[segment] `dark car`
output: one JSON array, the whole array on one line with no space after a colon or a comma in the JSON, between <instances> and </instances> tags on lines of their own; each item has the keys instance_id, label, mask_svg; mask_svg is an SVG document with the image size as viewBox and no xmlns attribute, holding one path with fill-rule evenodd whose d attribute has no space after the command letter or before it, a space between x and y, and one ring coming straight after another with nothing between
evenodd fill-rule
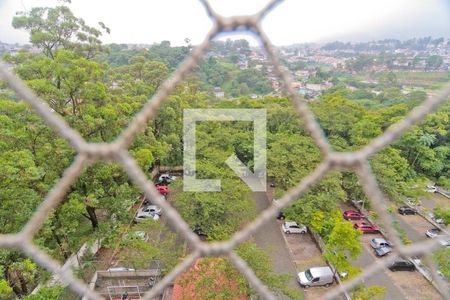
<instances>
[{"instance_id":1,"label":"dark car","mask_svg":"<svg viewBox=\"0 0 450 300\"><path fill-rule=\"evenodd\" d=\"M283 211L280 211L278 214L277 219L280 220L285 220L286 217Z\"/></svg>"},{"instance_id":2,"label":"dark car","mask_svg":"<svg viewBox=\"0 0 450 300\"><path fill-rule=\"evenodd\" d=\"M392 271L414 271L415 269L415 267L413 263L407 260L397 260L399 261L395 261L390 265L387 267Z\"/></svg>"},{"instance_id":3,"label":"dark car","mask_svg":"<svg viewBox=\"0 0 450 300\"><path fill-rule=\"evenodd\" d=\"M203 228L199 225L197 225L192 228L192 230L193 232L198 235L201 239L205 239L207 238L207 234L203 231Z\"/></svg>"},{"instance_id":4,"label":"dark car","mask_svg":"<svg viewBox=\"0 0 450 300\"><path fill-rule=\"evenodd\" d=\"M417 214L417 210L413 208L407 206L403 206L399 208L398 209L398 213L404 215L413 215Z\"/></svg>"}]
</instances>

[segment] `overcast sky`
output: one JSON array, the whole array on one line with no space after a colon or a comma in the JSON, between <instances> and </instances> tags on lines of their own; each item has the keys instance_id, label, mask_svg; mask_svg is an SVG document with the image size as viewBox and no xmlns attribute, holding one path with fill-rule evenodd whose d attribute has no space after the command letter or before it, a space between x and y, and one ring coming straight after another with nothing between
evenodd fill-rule
<instances>
[{"instance_id":1,"label":"overcast sky","mask_svg":"<svg viewBox=\"0 0 450 300\"><path fill-rule=\"evenodd\" d=\"M304 42L318 42L339 40L350 41L366 41L375 39L392 38L406 39L414 37L432 36L437 37L450 37L450 1L445 0L292 0L286 0L269 14L263 22L264 29L274 44L283 45ZM101 37L105 43L151 43L169 40L175 45L183 45L185 37L191 39L193 44L199 43L212 25L199 2L195 0L130 0L124 1L102 0L72 0L71 8L77 17L81 17L90 25L96 25L100 20L111 28L111 34ZM23 43L28 42L28 33L11 28L11 21L16 11L28 10L35 6L53 6L57 4L57 0L0 0L0 41L11 43L16 42ZM219 14L228 16L236 14L249 14L254 13L264 6L267 1L259 0L210 0L211 4Z\"/></svg>"}]
</instances>

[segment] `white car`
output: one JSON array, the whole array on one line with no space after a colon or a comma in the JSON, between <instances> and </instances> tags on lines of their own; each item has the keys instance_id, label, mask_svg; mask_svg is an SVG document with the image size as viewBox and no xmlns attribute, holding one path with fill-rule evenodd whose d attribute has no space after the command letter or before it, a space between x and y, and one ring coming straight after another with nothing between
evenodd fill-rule
<instances>
[{"instance_id":1,"label":"white car","mask_svg":"<svg viewBox=\"0 0 450 300\"><path fill-rule=\"evenodd\" d=\"M149 205L147 206L141 207L138 212L138 214L141 213L152 213L156 214L160 216L162 214L161 210L158 206L154 205Z\"/></svg>"},{"instance_id":2,"label":"white car","mask_svg":"<svg viewBox=\"0 0 450 300\"><path fill-rule=\"evenodd\" d=\"M428 184L427 185L427 189L424 191L428 192L433 193L437 192L437 187L430 183Z\"/></svg>"},{"instance_id":3,"label":"white car","mask_svg":"<svg viewBox=\"0 0 450 300\"><path fill-rule=\"evenodd\" d=\"M293 221L289 221L291 222L283 222L282 227L283 232L287 234L294 233L307 233L307 227L301 224L300 225Z\"/></svg>"},{"instance_id":4,"label":"white car","mask_svg":"<svg viewBox=\"0 0 450 300\"><path fill-rule=\"evenodd\" d=\"M442 219L436 219L434 212L428 212L428 217L432 219L432 220L438 224L444 224L444 220Z\"/></svg>"},{"instance_id":5,"label":"white car","mask_svg":"<svg viewBox=\"0 0 450 300\"><path fill-rule=\"evenodd\" d=\"M160 217L158 213L153 209L146 209L149 207L144 207L140 209L139 209L137 214L135 218L135 221L138 222L145 220L151 219L154 220L159 220Z\"/></svg>"},{"instance_id":6,"label":"white car","mask_svg":"<svg viewBox=\"0 0 450 300\"><path fill-rule=\"evenodd\" d=\"M167 182L171 182L175 180L176 178L176 176L173 176L167 173L163 174L161 174L158 179L158 182L166 181Z\"/></svg>"}]
</instances>

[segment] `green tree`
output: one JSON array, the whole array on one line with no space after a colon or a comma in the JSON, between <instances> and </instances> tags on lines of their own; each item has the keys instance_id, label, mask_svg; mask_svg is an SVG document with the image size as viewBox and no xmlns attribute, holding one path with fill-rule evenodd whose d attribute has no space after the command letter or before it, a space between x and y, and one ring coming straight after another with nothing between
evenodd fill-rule
<instances>
[{"instance_id":1,"label":"green tree","mask_svg":"<svg viewBox=\"0 0 450 300\"><path fill-rule=\"evenodd\" d=\"M362 232L353 228L352 223L345 221L342 217L340 211L336 210L332 214L325 222L327 222L331 219L334 223L330 233L324 237L325 242L324 257L340 272L347 272L351 278L358 270L352 267L352 266L348 260L347 255L348 255L354 260L362 253L362 247L359 238L362 234Z\"/></svg>"},{"instance_id":2,"label":"green tree","mask_svg":"<svg viewBox=\"0 0 450 300\"><path fill-rule=\"evenodd\" d=\"M0 300L10 300L15 299L14 295L13 290L8 283L8 281L4 279L0 279Z\"/></svg>"},{"instance_id":3,"label":"green tree","mask_svg":"<svg viewBox=\"0 0 450 300\"><path fill-rule=\"evenodd\" d=\"M89 59L95 56L96 53L101 50L101 42L99 39L102 31L86 25L83 19L75 17L69 7L63 5L52 8L48 7L34 7L28 12L19 12L17 16L13 18L12 24L15 29L24 29L30 33L30 42L34 45L41 49L46 56L53 59L57 50L61 48L70 49L75 51ZM110 31L101 23L106 32Z\"/></svg>"},{"instance_id":4,"label":"green tree","mask_svg":"<svg viewBox=\"0 0 450 300\"><path fill-rule=\"evenodd\" d=\"M449 260L450 254L450 247L445 247L447 248L442 248L438 250L433 254L435 262L437 263L439 269L442 273L447 279L450 279L450 258Z\"/></svg>"},{"instance_id":5,"label":"green tree","mask_svg":"<svg viewBox=\"0 0 450 300\"><path fill-rule=\"evenodd\" d=\"M433 69L435 70L439 68L443 63L443 59L441 56L437 55L432 55L428 57L426 61L426 65L428 69Z\"/></svg>"},{"instance_id":6,"label":"green tree","mask_svg":"<svg viewBox=\"0 0 450 300\"><path fill-rule=\"evenodd\" d=\"M433 210L436 219L440 219L443 220L444 224L446 225L450 224L450 209L445 207L439 206L438 206L433 209Z\"/></svg>"},{"instance_id":7,"label":"green tree","mask_svg":"<svg viewBox=\"0 0 450 300\"><path fill-rule=\"evenodd\" d=\"M41 288L34 294L29 295L24 298L26 300L42 300L57 299L61 296L63 289L62 287L56 286L57 287Z\"/></svg>"}]
</instances>

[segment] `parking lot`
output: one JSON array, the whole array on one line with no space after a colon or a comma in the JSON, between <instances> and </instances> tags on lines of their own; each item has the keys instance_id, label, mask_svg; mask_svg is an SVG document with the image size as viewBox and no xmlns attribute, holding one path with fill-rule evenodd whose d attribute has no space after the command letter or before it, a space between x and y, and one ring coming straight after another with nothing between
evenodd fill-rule
<instances>
[{"instance_id":1,"label":"parking lot","mask_svg":"<svg viewBox=\"0 0 450 300\"><path fill-rule=\"evenodd\" d=\"M418 271L412 272L407 272L403 271L393 272L387 269L383 269L378 272L364 281L367 286L384 286L387 290L384 299L443 299L435 289ZM412 215L402 216L395 212L394 217L399 220L400 225L407 233L411 240L409 235L411 231L418 240L426 239L425 231L432 227L428 222L418 215ZM362 244L362 253L358 259L352 262L355 267L364 268L374 262L377 258L374 251L370 245L370 241L375 238L382 238L382 234L363 234L360 239ZM350 210L355 209L352 205L344 204L340 207L344 210Z\"/></svg>"},{"instance_id":2,"label":"parking lot","mask_svg":"<svg viewBox=\"0 0 450 300\"><path fill-rule=\"evenodd\" d=\"M310 234L283 234L280 229L280 234L282 234L285 238L286 243L290 251L290 253L298 271L303 271L311 267L326 266L327 265L319 249ZM336 283L335 282L332 286L328 287L312 287L303 289L305 295L307 299L322 299L323 297ZM282 222L279 221L280 227Z\"/></svg>"}]
</instances>

